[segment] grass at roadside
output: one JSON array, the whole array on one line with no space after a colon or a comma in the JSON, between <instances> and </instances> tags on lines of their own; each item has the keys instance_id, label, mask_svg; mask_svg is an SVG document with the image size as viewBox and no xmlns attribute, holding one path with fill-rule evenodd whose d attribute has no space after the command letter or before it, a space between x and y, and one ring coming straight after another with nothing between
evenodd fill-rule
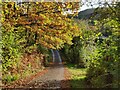
<instances>
[{"instance_id":1,"label":"grass at roadside","mask_svg":"<svg viewBox=\"0 0 120 90\"><path fill-rule=\"evenodd\" d=\"M86 74L86 68L76 68L75 65L71 64L68 64L66 65L68 69L71 74L70 86L73 88L86 88L87 86L85 82Z\"/></svg>"}]
</instances>

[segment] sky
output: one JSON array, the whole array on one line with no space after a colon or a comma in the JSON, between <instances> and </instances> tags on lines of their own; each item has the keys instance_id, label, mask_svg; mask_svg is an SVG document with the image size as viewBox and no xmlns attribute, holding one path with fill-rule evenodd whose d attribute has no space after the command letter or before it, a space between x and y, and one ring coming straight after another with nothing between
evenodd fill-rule
<instances>
[{"instance_id":1,"label":"sky","mask_svg":"<svg viewBox=\"0 0 120 90\"><path fill-rule=\"evenodd\" d=\"M113 2L111 1L115 1L119 2L120 0L82 0L82 7L80 7L79 11L81 11L92 8L96 8L100 5L102 5L105 1L109 3ZM16 0L20 2L24 1L26 0ZM43 1L41 0L36 0L39 1ZM79 1L81 0L77 0ZM68 12L70 12L69 10ZM51 0L48 0L49 1ZM70 0L68 0L68 1L69 1ZM74 1L75 0L73 0L73 1ZM91 5L92 5L92 6L91 7ZM47 0L46 0L46 1L47 1Z\"/></svg>"},{"instance_id":2,"label":"sky","mask_svg":"<svg viewBox=\"0 0 120 90\"><path fill-rule=\"evenodd\" d=\"M94 8L98 7L98 6L103 4L104 2L105 1L109 3L111 3L113 1L120 1L120 0L82 0L82 2L84 5L83 4L81 8L80 6L80 11L82 11L86 9ZM91 3L93 6L90 5L90 1ZM87 1L87 2L86 3L86 1ZM99 3L99 4L98 5L98 3Z\"/></svg>"}]
</instances>

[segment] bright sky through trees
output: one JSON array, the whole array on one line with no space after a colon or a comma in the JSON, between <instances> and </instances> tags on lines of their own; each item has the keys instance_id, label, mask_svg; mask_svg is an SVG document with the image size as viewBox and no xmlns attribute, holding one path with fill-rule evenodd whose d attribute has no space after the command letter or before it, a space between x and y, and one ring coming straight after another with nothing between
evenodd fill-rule
<instances>
[{"instance_id":1,"label":"bright sky through trees","mask_svg":"<svg viewBox=\"0 0 120 90\"><path fill-rule=\"evenodd\" d=\"M82 8L81 6L80 11L82 11L86 9L95 8L99 6L101 6L106 2L110 3L113 2L119 2L120 0L82 0Z\"/></svg>"}]
</instances>

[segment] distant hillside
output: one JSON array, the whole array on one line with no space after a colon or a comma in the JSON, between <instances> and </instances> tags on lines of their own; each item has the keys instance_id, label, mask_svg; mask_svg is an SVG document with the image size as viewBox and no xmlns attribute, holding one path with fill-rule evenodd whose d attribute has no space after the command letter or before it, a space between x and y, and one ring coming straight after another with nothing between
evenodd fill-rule
<instances>
[{"instance_id":1,"label":"distant hillside","mask_svg":"<svg viewBox=\"0 0 120 90\"><path fill-rule=\"evenodd\" d=\"M89 19L93 13L95 9L96 8L91 8L93 9L87 9L83 11L81 11L78 13L78 17L76 18L81 19Z\"/></svg>"}]
</instances>

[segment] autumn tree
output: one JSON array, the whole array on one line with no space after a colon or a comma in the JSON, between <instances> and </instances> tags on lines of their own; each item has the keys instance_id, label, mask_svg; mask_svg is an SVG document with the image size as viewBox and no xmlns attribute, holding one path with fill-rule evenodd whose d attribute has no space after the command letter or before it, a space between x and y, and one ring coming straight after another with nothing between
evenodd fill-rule
<instances>
[{"instance_id":1,"label":"autumn tree","mask_svg":"<svg viewBox=\"0 0 120 90\"><path fill-rule=\"evenodd\" d=\"M79 3L77 2L74 3L70 2L63 3L61 2L22 2L19 4L20 3L10 2L3 2L2 5L2 12L1 16L2 16L1 20L2 26L1 25L2 37L2 67L3 81L6 82L13 81L17 79L20 73L19 71L21 63L22 64L24 63L21 61L21 57L25 54L28 53L29 55L33 53L31 52L36 52L40 53L39 59L41 59L41 52L45 58L48 57L48 50L51 49L58 49L64 46L65 43L70 44L72 44L72 41L73 37L78 36L80 33L76 23L75 23L64 13L69 10L73 11L74 14L72 15L75 15L77 10L79 6ZM28 67L32 67L31 66L30 62L27 67L25 69ZM11 71L17 71L17 74L16 74ZM21 74L26 71L23 70L23 72Z\"/></svg>"},{"instance_id":2,"label":"autumn tree","mask_svg":"<svg viewBox=\"0 0 120 90\"><path fill-rule=\"evenodd\" d=\"M69 9L73 11L78 9L79 4L70 2L65 3L59 2L23 2L21 6L17 5L17 4L13 2L11 3L3 3L3 15L4 19L2 23L5 28L8 27L7 25L9 25L9 31L12 26L14 29L20 26L24 28L28 33L34 32L35 34L35 42L40 44L48 48L53 48L53 49L62 47L64 44L65 43L72 44L71 39L72 41L72 37L77 36L79 35L79 31L76 24L71 20L68 17L67 19L67 15L64 15L64 12ZM33 38L32 36L31 38Z\"/></svg>"}]
</instances>

